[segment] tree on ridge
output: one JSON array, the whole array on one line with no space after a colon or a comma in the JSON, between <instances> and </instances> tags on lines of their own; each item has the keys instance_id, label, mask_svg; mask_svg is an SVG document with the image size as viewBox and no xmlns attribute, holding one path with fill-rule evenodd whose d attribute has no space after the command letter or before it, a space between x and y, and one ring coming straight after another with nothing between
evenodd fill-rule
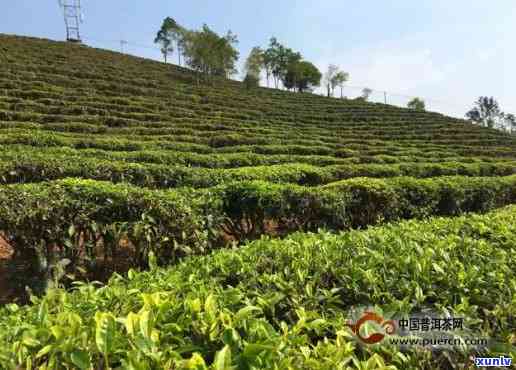
<instances>
[{"instance_id":1,"label":"tree on ridge","mask_svg":"<svg viewBox=\"0 0 516 370\"><path fill-rule=\"evenodd\" d=\"M414 110L419 111L424 111L425 109L425 101L417 97L416 97L414 98L408 102L407 107Z\"/></svg>"}]
</instances>

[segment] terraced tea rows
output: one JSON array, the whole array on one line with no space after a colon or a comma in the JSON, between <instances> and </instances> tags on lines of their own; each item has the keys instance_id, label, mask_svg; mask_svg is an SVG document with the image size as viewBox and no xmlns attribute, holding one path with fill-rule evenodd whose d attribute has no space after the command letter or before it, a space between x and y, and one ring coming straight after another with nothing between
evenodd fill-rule
<instances>
[{"instance_id":1,"label":"terraced tea rows","mask_svg":"<svg viewBox=\"0 0 516 370\"><path fill-rule=\"evenodd\" d=\"M210 256L191 258L170 269L140 273L130 272L127 277L115 276L108 286L98 289L92 284L80 284L73 293L54 288L43 299L35 299L32 306L9 305L0 310L0 365L9 369L19 364L28 368L43 366L54 367L145 369L155 368L208 369L226 368L219 364L246 369L431 369L467 366L469 352L448 353L412 350L401 352L393 346L360 348L345 330L346 310L352 305L379 304L387 311L406 314L427 304L446 307L453 316L465 316L467 326L479 336L486 336L501 342L491 354L516 355L508 343L514 339L514 295L511 302L505 292L514 293L516 279L512 256L516 253L516 208L513 206L487 215L404 223L360 232L355 231L339 235L321 234L296 234L283 241L263 239L237 251L219 251Z\"/></svg>"},{"instance_id":2,"label":"terraced tea rows","mask_svg":"<svg viewBox=\"0 0 516 370\"><path fill-rule=\"evenodd\" d=\"M507 345L513 341L515 280L508 266L514 263L514 206L486 216L459 217L466 212L483 213L516 202L516 137L435 113L403 109L391 106L262 88L247 90L236 81L218 80L212 85L197 85L194 73L179 67L84 46L0 34L0 234L14 251L14 259L27 263L24 273L36 281L31 286L34 292L56 280L70 287L70 276L83 279L104 277L109 272L177 263L189 256L267 236L287 239L257 241L244 251L218 252L209 257L197 257L166 272L131 274L128 282L116 276L109 287L98 290L86 285L74 293L51 292L33 307L6 306L0 319L0 366L99 368L201 368L217 359L248 368L323 368L335 368L337 363L354 368L383 368L384 363L404 368L440 367L446 356L356 349L340 328L345 310L355 304L398 304L409 310L426 306L466 311L474 319L491 319L499 312L499 327L482 328L484 333ZM320 228L335 232L409 219L423 220L437 215L449 219L415 222L335 236L298 234L288 237L293 232L315 232ZM404 257L413 262L418 254L425 258L418 274L398 263L387 280L386 262L395 263L396 244ZM291 302L281 303L272 270L286 274L277 283L285 287L289 280L302 279ZM477 271L473 262L460 270L461 250L474 261L488 263L487 256L497 256L501 272ZM143 318L137 318L143 337L134 338L127 320L131 311L152 316L153 329L143 329ZM108 355L92 341L106 325L112 327L116 344ZM165 290L186 305L163 304L172 316L165 314L156 294ZM241 270L225 273L219 258L242 259ZM51 332L59 317L75 332L62 336ZM156 295L144 297L145 305L124 293L131 288ZM368 259L359 271L354 268L367 251L375 258L384 253L385 261ZM449 280L439 275L439 285L430 277L444 269L445 259L451 269ZM213 278L216 282L211 296L205 289L191 291ZM431 252L436 245L439 269L430 272ZM410 289L420 286L417 292L394 288L396 276ZM501 288L509 294L497 305L493 294ZM187 323L182 318L188 314L208 317ZM127 326L127 337L115 322L115 318ZM215 324L212 334L198 328ZM373 286L375 273L386 280ZM449 250L441 244L441 238L450 242ZM157 281L171 278L169 287ZM435 292L442 283L444 297ZM464 353L455 359L463 364ZM321 246L321 257L313 246ZM28 323L19 323L24 314ZM257 276L248 275L256 267Z\"/></svg>"},{"instance_id":3,"label":"terraced tea rows","mask_svg":"<svg viewBox=\"0 0 516 370\"><path fill-rule=\"evenodd\" d=\"M86 47L25 38L1 36L3 62L0 77L0 141L5 149L0 155L0 182L6 184L43 182L71 177L128 183L153 189L184 187L207 188L240 181L259 180L277 183L317 186L355 177L389 178L399 176L426 178L455 175L472 176L507 176L516 173L516 139L503 133L474 126L466 122L433 113L416 112L385 105L326 98L308 94L294 94L268 89L245 90L237 82L219 81L213 86L196 86L193 74L181 68Z\"/></svg>"}]
</instances>

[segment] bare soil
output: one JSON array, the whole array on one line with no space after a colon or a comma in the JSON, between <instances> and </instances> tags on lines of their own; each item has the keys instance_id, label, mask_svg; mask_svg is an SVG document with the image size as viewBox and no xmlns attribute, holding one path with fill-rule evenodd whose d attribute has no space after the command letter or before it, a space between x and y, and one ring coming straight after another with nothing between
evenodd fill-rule
<instances>
[{"instance_id":1,"label":"bare soil","mask_svg":"<svg viewBox=\"0 0 516 370\"><path fill-rule=\"evenodd\" d=\"M13 279L13 274L17 274L21 278L28 274L27 269L29 266L27 261L14 261L14 249L7 243L0 232L0 305L11 302L21 303L26 302L28 297L22 283L18 282ZM82 280L107 282L113 273L116 272L124 274L132 267L130 262L134 260L134 250L128 241L122 240L119 247L116 251L115 256L106 258L100 256L97 258L96 267L85 275L75 277Z\"/></svg>"},{"instance_id":2,"label":"bare soil","mask_svg":"<svg viewBox=\"0 0 516 370\"><path fill-rule=\"evenodd\" d=\"M11 258L13 253L13 250L11 246L3 239L1 235L0 236L0 260L7 260Z\"/></svg>"},{"instance_id":3,"label":"bare soil","mask_svg":"<svg viewBox=\"0 0 516 370\"><path fill-rule=\"evenodd\" d=\"M9 286L9 283L7 269L7 265L11 259L13 255L13 248L0 236L0 304L10 300L13 294L12 290Z\"/></svg>"}]
</instances>

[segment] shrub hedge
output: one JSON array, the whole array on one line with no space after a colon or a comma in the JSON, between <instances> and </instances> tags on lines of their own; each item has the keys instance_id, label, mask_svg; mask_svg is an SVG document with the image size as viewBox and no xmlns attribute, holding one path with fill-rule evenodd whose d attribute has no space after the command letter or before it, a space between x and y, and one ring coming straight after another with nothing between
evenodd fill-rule
<instances>
[{"instance_id":1,"label":"shrub hedge","mask_svg":"<svg viewBox=\"0 0 516 370\"><path fill-rule=\"evenodd\" d=\"M512 161L463 163L464 162L371 164L347 164L331 165L323 167L300 163L290 163L266 166L258 166L231 168L203 168L164 164L117 161L79 156L75 157L65 154L46 156L37 156L11 155L4 160L0 154L0 184L7 184L37 182L72 177L77 177L118 183L125 182L141 187L156 188L190 187L199 188L210 187L231 182L258 180L276 183L291 183L308 186L315 186L356 177L369 177L373 178L407 176L422 178L452 175L477 176L508 176L516 173L516 163Z\"/></svg>"},{"instance_id":2,"label":"shrub hedge","mask_svg":"<svg viewBox=\"0 0 516 370\"><path fill-rule=\"evenodd\" d=\"M148 253L152 250L161 262L172 262L182 256L193 253L202 253L207 251L209 244L210 217L202 217L202 205L194 198L171 191L155 192L126 185L117 185L89 180L68 179L52 183L28 184L2 187L0 191L0 227L7 242L14 247L15 258L28 262L35 274L47 275L54 264L64 258L69 262L68 269L74 272L76 267L95 268L98 260L116 259L123 240L134 249L133 260L126 263L136 266L146 266Z\"/></svg>"},{"instance_id":3,"label":"shrub hedge","mask_svg":"<svg viewBox=\"0 0 516 370\"><path fill-rule=\"evenodd\" d=\"M453 365L465 369L470 356L515 356L514 331L516 277L514 266L516 250L516 208L512 206L486 215L470 215L453 219L441 218L420 222L412 221L337 235L297 233L285 240L261 239L239 250L223 250L204 257L194 257L168 269L156 269L141 273L130 271L126 278L116 274L105 287L79 282L72 292L53 288L42 298L33 298L30 306L11 304L0 308L0 368L155 369L337 369L358 370L435 369ZM464 317L464 326L477 336L490 338L496 345L487 350L462 349L430 351L415 347L404 349L386 345L368 347L358 346L345 326L350 308L357 305L376 306L386 312L403 315L429 308L444 316Z\"/></svg>"},{"instance_id":4,"label":"shrub hedge","mask_svg":"<svg viewBox=\"0 0 516 370\"><path fill-rule=\"evenodd\" d=\"M135 251L135 260L130 263L136 266L146 266L149 251L153 251L160 263L173 262L185 255L203 253L226 242L228 237L239 242L258 238L261 234L284 235L297 230L314 231L320 228L335 230L366 227L384 221L393 221L405 218L420 218L436 215L454 216L466 212L482 212L516 202L516 175L491 178L449 177L426 179L407 178L379 179L358 178L313 188L256 181L234 183L202 190L187 189L160 191L152 191L122 184L118 185L90 180L68 179L37 184L8 185L0 187L0 228L18 255L33 260L55 261L65 257L70 263L70 269L80 266L91 266L100 258L114 258L123 241L129 242Z\"/></svg>"}]
</instances>

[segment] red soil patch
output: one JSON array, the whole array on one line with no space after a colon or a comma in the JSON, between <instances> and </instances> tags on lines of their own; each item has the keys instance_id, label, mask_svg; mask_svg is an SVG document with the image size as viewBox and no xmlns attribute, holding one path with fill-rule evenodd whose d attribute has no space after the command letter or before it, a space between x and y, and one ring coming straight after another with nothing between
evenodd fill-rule
<instances>
[{"instance_id":1,"label":"red soil patch","mask_svg":"<svg viewBox=\"0 0 516 370\"><path fill-rule=\"evenodd\" d=\"M11 258L13 253L13 250L11 246L3 239L1 235L0 236L0 260L6 260Z\"/></svg>"},{"instance_id":2,"label":"red soil patch","mask_svg":"<svg viewBox=\"0 0 516 370\"><path fill-rule=\"evenodd\" d=\"M6 271L6 262L11 259L13 254L13 250L11 246L4 241L0 234L0 304L1 304L11 299L12 293L8 283L8 277Z\"/></svg>"}]
</instances>

